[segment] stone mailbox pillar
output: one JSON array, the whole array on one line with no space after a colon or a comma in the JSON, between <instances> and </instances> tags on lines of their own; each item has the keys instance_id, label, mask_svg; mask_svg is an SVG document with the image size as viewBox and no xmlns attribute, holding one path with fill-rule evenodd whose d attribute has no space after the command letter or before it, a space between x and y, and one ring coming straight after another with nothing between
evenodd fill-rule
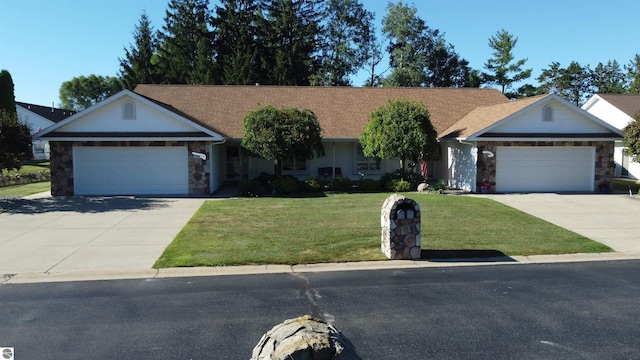
<instances>
[{"instance_id":1,"label":"stone mailbox pillar","mask_svg":"<svg viewBox=\"0 0 640 360\"><path fill-rule=\"evenodd\" d=\"M421 217L419 205L413 200L398 194L393 194L386 199L381 210L381 225L382 229L381 244L381 250L387 257L393 260L398 259L421 259L420 217Z\"/></svg>"}]
</instances>

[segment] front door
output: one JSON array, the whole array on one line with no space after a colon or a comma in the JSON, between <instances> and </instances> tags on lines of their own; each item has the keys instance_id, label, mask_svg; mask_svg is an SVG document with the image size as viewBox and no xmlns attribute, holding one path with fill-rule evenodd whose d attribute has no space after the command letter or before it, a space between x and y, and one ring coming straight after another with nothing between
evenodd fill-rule
<instances>
[{"instance_id":1,"label":"front door","mask_svg":"<svg viewBox=\"0 0 640 360\"><path fill-rule=\"evenodd\" d=\"M247 178L247 166L246 161L243 157L240 150L240 146L231 145L226 147L225 165L226 173L226 180L239 180Z\"/></svg>"}]
</instances>

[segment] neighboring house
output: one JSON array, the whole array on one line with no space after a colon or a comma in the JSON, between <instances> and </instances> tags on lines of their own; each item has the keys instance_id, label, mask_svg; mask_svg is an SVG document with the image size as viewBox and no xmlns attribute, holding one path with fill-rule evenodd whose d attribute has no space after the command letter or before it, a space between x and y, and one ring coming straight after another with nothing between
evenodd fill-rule
<instances>
[{"instance_id":1,"label":"neighboring house","mask_svg":"<svg viewBox=\"0 0 640 360\"><path fill-rule=\"evenodd\" d=\"M596 94L589 99L581 108L585 110L621 130L634 120L635 116L640 113L640 95L622 94ZM615 147L615 153L614 157L616 166L615 173L615 177L628 177L634 179L640 179L640 164L631 160L631 156L624 154L625 148L622 141L617 141Z\"/></svg>"},{"instance_id":2,"label":"neighboring house","mask_svg":"<svg viewBox=\"0 0 640 360\"><path fill-rule=\"evenodd\" d=\"M68 110L51 107L37 105L20 102L16 102L16 108L19 121L25 124L29 125L32 137L37 133L48 127L73 115L75 113ZM32 144L33 158L36 160L42 160L49 159L49 146L47 141L34 139Z\"/></svg>"},{"instance_id":3,"label":"neighboring house","mask_svg":"<svg viewBox=\"0 0 640 360\"><path fill-rule=\"evenodd\" d=\"M438 132L442 148L442 160L429 163L429 175L434 179L443 179L453 187L475 192L484 180L491 183L494 191L583 191L610 190L612 186L614 141L622 139L622 132L553 94L511 102L496 89L307 87L250 86L139 85L134 92L125 90L43 131L40 137L51 142L52 195L176 194L209 195L226 182L254 178L262 172L273 173L273 161L245 157L240 150L244 118L247 113L267 105L310 109L316 114L324 133L325 157L308 160L291 159L282 163L283 174L291 174L301 179L317 176L327 179L337 176L377 178L398 168L398 161L369 159L363 155L358 140L368 121L372 111L393 99L419 100L429 109L431 121Z\"/></svg>"}]
</instances>

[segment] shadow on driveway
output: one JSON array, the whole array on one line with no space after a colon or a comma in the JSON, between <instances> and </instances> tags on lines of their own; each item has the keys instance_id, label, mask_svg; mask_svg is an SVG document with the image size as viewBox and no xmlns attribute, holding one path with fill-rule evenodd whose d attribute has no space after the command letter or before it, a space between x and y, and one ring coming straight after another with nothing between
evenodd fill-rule
<instances>
[{"instance_id":1,"label":"shadow on driveway","mask_svg":"<svg viewBox=\"0 0 640 360\"><path fill-rule=\"evenodd\" d=\"M53 212L102 213L116 211L154 209L167 207L167 200L158 198L114 197L82 197L75 196L71 197L55 197L35 199L11 198L0 198L0 212L4 211L11 214L39 214Z\"/></svg>"}]
</instances>

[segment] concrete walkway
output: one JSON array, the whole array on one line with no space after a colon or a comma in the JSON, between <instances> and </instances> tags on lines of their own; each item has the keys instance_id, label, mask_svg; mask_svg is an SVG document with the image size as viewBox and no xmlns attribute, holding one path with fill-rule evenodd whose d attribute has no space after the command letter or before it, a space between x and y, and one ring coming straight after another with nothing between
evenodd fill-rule
<instances>
[{"instance_id":1,"label":"concrete walkway","mask_svg":"<svg viewBox=\"0 0 640 360\"><path fill-rule=\"evenodd\" d=\"M25 273L48 274L71 272L125 272L150 269L163 251L203 203L205 199L187 198L86 197L64 197L54 198L42 194L34 197L13 200L19 202L12 211L0 214L0 275L8 276Z\"/></svg>"},{"instance_id":2,"label":"concrete walkway","mask_svg":"<svg viewBox=\"0 0 640 360\"><path fill-rule=\"evenodd\" d=\"M511 265L540 263L640 259L640 199L622 195L572 195L542 194L476 195L490 198L610 246L617 252L610 253L527 256L516 256L505 259L471 259L443 261L415 260L299 265L261 265L218 267L152 269L153 263L206 199L196 198L77 197L53 198L44 193L27 198L18 200L20 206L8 213L0 214L0 284L138 278L284 273L461 266L487 266L499 264Z\"/></svg>"},{"instance_id":3,"label":"concrete walkway","mask_svg":"<svg viewBox=\"0 0 640 360\"><path fill-rule=\"evenodd\" d=\"M618 252L629 254L640 254L640 198L619 194L513 194L481 195L532 215L606 245Z\"/></svg>"}]
</instances>

